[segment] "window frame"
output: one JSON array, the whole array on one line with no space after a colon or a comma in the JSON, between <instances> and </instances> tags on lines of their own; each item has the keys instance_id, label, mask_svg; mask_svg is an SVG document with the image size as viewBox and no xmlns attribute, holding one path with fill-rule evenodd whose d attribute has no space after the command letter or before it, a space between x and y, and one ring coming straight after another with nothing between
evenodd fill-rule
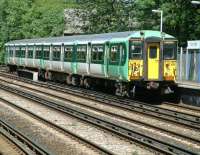
<instances>
[{"instance_id":1,"label":"window frame","mask_svg":"<svg viewBox=\"0 0 200 155\"><path fill-rule=\"evenodd\" d=\"M126 63L127 57L127 47L126 42L121 42L117 43L111 43L109 46L109 65L118 65L122 66ZM116 61L112 61L111 58L111 50L112 46L118 46L117 56L117 60ZM119 47L122 47L123 52L121 56L122 56L120 60L120 52L121 48ZM121 59L121 63L120 61Z\"/></svg>"},{"instance_id":2,"label":"window frame","mask_svg":"<svg viewBox=\"0 0 200 155\"><path fill-rule=\"evenodd\" d=\"M140 40L130 40L129 43L129 53L128 51L129 55L129 59L134 60L142 60L144 55L143 44L144 43ZM133 52L132 54L132 49L131 48L133 45L137 47L140 47L140 51L142 52L136 54L136 53L133 55L140 55L138 57L132 56Z\"/></svg>"},{"instance_id":3,"label":"window frame","mask_svg":"<svg viewBox=\"0 0 200 155\"><path fill-rule=\"evenodd\" d=\"M6 46L7 50L8 57L12 58L13 56L14 58L14 46Z\"/></svg>"},{"instance_id":4,"label":"window frame","mask_svg":"<svg viewBox=\"0 0 200 155\"><path fill-rule=\"evenodd\" d=\"M157 48L158 50L157 46L150 46L149 49L149 59L157 59L158 57L158 55ZM155 52L154 50L155 53L152 53L156 55L152 55L151 49L155 49Z\"/></svg>"},{"instance_id":5,"label":"window frame","mask_svg":"<svg viewBox=\"0 0 200 155\"><path fill-rule=\"evenodd\" d=\"M20 50L21 54L20 52L20 58L25 58L26 56L26 46L20 46Z\"/></svg>"},{"instance_id":6,"label":"window frame","mask_svg":"<svg viewBox=\"0 0 200 155\"><path fill-rule=\"evenodd\" d=\"M21 54L21 50L19 49L22 48L18 45L14 47L15 49L15 56L16 58L20 58Z\"/></svg>"},{"instance_id":7,"label":"window frame","mask_svg":"<svg viewBox=\"0 0 200 155\"><path fill-rule=\"evenodd\" d=\"M42 49L42 45L37 45L35 46L35 59L42 59L43 58L43 52L42 51L44 50ZM38 52L40 52L40 55L38 56ZM41 48L41 50L37 50ZM37 48L39 48L37 49Z\"/></svg>"},{"instance_id":8,"label":"window frame","mask_svg":"<svg viewBox=\"0 0 200 155\"><path fill-rule=\"evenodd\" d=\"M64 62L72 62L74 50L75 46L73 45L64 45ZM66 53L68 53L66 50L67 47L72 47L72 49L70 57L71 58L67 57L66 58Z\"/></svg>"},{"instance_id":9,"label":"window frame","mask_svg":"<svg viewBox=\"0 0 200 155\"><path fill-rule=\"evenodd\" d=\"M76 47L76 62L79 62L86 63L87 57L87 52L88 48L87 44L78 44ZM80 51L82 52L78 51L79 46L80 47L82 47L80 46L85 47L85 51ZM79 53L84 53L84 60L83 58L79 58ZM81 55L81 57L82 57L82 56Z\"/></svg>"},{"instance_id":10,"label":"window frame","mask_svg":"<svg viewBox=\"0 0 200 155\"><path fill-rule=\"evenodd\" d=\"M104 62L105 57L104 59L105 53L105 44L92 44L91 49L91 62L97 64L103 64ZM99 50L98 52L94 51L96 52L93 51L93 47L96 47L94 46L99 47L101 46L103 50L102 53L103 57L102 55L102 60L99 59L97 60L98 59L94 60L93 57L94 52L95 53L99 53Z\"/></svg>"},{"instance_id":11,"label":"window frame","mask_svg":"<svg viewBox=\"0 0 200 155\"><path fill-rule=\"evenodd\" d=\"M43 60L48 60L46 61L50 60L50 45L43 45L42 52L43 50ZM48 51L47 49L48 47ZM48 54L47 55L47 53L48 53Z\"/></svg>"},{"instance_id":12,"label":"window frame","mask_svg":"<svg viewBox=\"0 0 200 155\"><path fill-rule=\"evenodd\" d=\"M61 61L61 50L62 45L52 45L52 61ZM58 51L57 49L55 52L54 48L59 48L60 50ZM59 57L58 55L59 52ZM55 55L55 53L56 53L56 54ZM56 56L56 57L55 58L55 56Z\"/></svg>"},{"instance_id":13,"label":"window frame","mask_svg":"<svg viewBox=\"0 0 200 155\"><path fill-rule=\"evenodd\" d=\"M33 55L34 51L34 46L32 45L28 45L27 48L27 58L29 59L33 59L34 53ZM30 58L30 51L32 53ZM32 47L32 51L31 49Z\"/></svg>"},{"instance_id":14,"label":"window frame","mask_svg":"<svg viewBox=\"0 0 200 155\"><path fill-rule=\"evenodd\" d=\"M177 58L177 42L175 41L173 41L173 43L164 42L163 45L163 60L176 60ZM172 57L170 58L166 58L165 55L165 50L164 52L165 48L166 45L171 45L171 48L173 45L173 51L174 49L173 54L173 59Z\"/></svg>"}]
</instances>

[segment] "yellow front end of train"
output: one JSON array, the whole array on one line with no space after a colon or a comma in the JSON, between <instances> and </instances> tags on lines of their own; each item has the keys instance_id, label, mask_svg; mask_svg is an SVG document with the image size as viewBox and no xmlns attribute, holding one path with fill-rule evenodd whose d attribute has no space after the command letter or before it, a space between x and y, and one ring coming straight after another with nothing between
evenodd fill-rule
<instances>
[{"instance_id":1,"label":"yellow front end of train","mask_svg":"<svg viewBox=\"0 0 200 155\"><path fill-rule=\"evenodd\" d=\"M165 87L171 84L173 84L176 78L177 63L176 59L177 55L177 41L175 40L146 40L148 41L143 40L137 41L139 40L130 40L129 45L129 54L128 73L128 77L130 81L143 81L143 84L146 84L146 88L149 89L153 88L154 89L160 88L164 86Z\"/></svg>"}]
</instances>

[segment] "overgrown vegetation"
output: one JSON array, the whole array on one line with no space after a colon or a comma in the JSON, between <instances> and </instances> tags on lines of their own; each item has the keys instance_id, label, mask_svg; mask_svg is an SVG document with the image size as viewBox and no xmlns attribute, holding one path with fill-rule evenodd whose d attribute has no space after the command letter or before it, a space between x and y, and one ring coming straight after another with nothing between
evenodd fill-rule
<instances>
[{"instance_id":1,"label":"overgrown vegetation","mask_svg":"<svg viewBox=\"0 0 200 155\"><path fill-rule=\"evenodd\" d=\"M86 0L80 0L80 9L86 10L90 10L84 18L89 21L89 24L84 26L84 30L89 33L117 31L136 30L147 29L152 30L159 30L160 22L160 15L152 12L152 9L159 9L163 10L163 31L173 35L177 37L181 46L185 46L187 40L194 39L199 39L200 35L200 6L196 6L192 4L190 0L137 0L92 0L94 1Z\"/></svg>"},{"instance_id":2,"label":"overgrown vegetation","mask_svg":"<svg viewBox=\"0 0 200 155\"><path fill-rule=\"evenodd\" d=\"M52 36L58 36L63 34L64 26L64 8L70 7L76 7L73 1L68 2L63 0L0 0L0 52L1 50L0 57L0 62L2 62L3 53L2 53L5 42L12 40L18 39L31 38L43 37Z\"/></svg>"}]
</instances>

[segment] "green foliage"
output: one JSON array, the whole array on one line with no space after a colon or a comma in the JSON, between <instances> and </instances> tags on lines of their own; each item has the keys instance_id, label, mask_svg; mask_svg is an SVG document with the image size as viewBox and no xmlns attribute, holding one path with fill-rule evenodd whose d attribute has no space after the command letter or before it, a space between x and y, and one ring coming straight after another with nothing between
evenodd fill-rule
<instances>
[{"instance_id":1,"label":"green foliage","mask_svg":"<svg viewBox=\"0 0 200 155\"><path fill-rule=\"evenodd\" d=\"M129 30L131 29L130 20L132 16L133 18L133 2L129 2L129 4L125 1L102 0L92 0L94 1L86 0L80 0L79 5L79 9L84 10L86 10L86 13L82 15L83 20L85 21L89 21L89 23L85 25L84 26L83 28L85 32L92 33L98 33L116 31L122 31Z\"/></svg>"},{"instance_id":2,"label":"green foliage","mask_svg":"<svg viewBox=\"0 0 200 155\"><path fill-rule=\"evenodd\" d=\"M78 12L86 11L83 13L79 13L80 16L85 23L82 28L85 33L96 33L111 32L133 30L151 29L156 30L160 30L160 14L152 13L152 9L163 9L163 31L177 37L181 46L185 46L187 40L195 39L199 39L200 35L200 6L195 6L191 4L189 0L174 0L176 1L168 0L0 0L0 52L3 50L5 42L17 39L32 38L62 35L64 27L64 8L77 8ZM1 57L5 54L0 53L0 61L2 61Z\"/></svg>"},{"instance_id":3,"label":"green foliage","mask_svg":"<svg viewBox=\"0 0 200 155\"><path fill-rule=\"evenodd\" d=\"M163 10L163 31L177 37L181 46L185 46L187 40L194 39L199 39L200 33L200 7L192 5L189 0L178 0L174 1L170 0L92 0L94 1L86 0L80 0L80 4L79 8L83 10L87 10L87 16L83 14L83 19L89 22L89 24L84 25L83 30L89 33L96 33L117 31L132 30L139 30L143 29L158 30L160 29L160 15L152 12L152 9L159 9L159 8Z\"/></svg>"},{"instance_id":4,"label":"green foliage","mask_svg":"<svg viewBox=\"0 0 200 155\"><path fill-rule=\"evenodd\" d=\"M56 5L46 6L48 5L42 5L42 6L34 4L31 9L29 9L27 13L22 17L24 23L22 29L23 36L26 38L46 37L49 36L57 36L62 34L63 33L64 25L64 13L62 6Z\"/></svg>"},{"instance_id":5,"label":"green foliage","mask_svg":"<svg viewBox=\"0 0 200 155\"><path fill-rule=\"evenodd\" d=\"M64 7L68 5L67 4L64 0L0 0L0 56L0 63L2 59L1 56L5 55L2 53L5 42L12 40L28 38L44 37L51 36L57 36L62 35L64 28ZM69 4L72 5L72 3Z\"/></svg>"}]
</instances>

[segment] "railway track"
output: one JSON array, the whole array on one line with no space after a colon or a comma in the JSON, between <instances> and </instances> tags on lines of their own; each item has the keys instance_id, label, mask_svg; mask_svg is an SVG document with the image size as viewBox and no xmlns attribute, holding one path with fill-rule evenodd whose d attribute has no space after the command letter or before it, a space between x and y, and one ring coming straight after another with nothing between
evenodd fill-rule
<instances>
[{"instance_id":1,"label":"railway track","mask_svg":"<svg viewBox=\"0 0 200 155\"><path fill-rule=\"evenodd\" d=\"M14 108L23 113L25 113L30 116L52 128L67 136L69 136L75 139L81 143L85 143L83 144L94 150L100 154L110 155L114 155L116 154L104 148L99 146L92 142L88 140L83 138L76 134L71 132L70 131L63 128L53 123L52 122L45 119L36 114L25 109L4 99L0 97L0 101L1 101L6 104ZM45 154L49 155L52 154L48 152ZM36 152L35 153L39 155L41 154L37 152ZM20 148L24 149L24 146L23 146ZM41 155L45 155L43 152ZM28 155L30 154L32 153L28 153ZM34 146L33 149L35 150Z\"/></svg>"},{"instance_id":2,"label":"railway track","mask_svg":"<svg viewBox=\"0 0 200 155\"><path fill-rule=\"evenodd\" d=\"M200 107L197 107L189 105L179 104L175 104L168 102L164 102L161 106L165 107L163 108L173 109L177 110L177 109L182 111L188 114L190 114L195 115L200 117Z\"/></svg>"},{"instance_id":3,"label":"railway track","mask_svg":"<svg viewBox=\"0 0 200 155\"><path fill-rule=\"evenodd\" d=\"M27 137L10 124L1 119L0 120L0 133L5 137L8 139L18 147L24 154L31 155L35 154L40 155L49 155L48 150L46 150L43 148L38 144L32 140Z\"/></svg>"},{"instance_id":4,"label":"railway track","mask_svg":"<svg viewBox=\"0 0 200 155\"><path fill-rule=\"evenodd\" d=\"M197 154L194 152L192 152L176 146L177 145L172 145L168 143L157 140L147 136L145 136L140 133L138 133L125 127L120 126L99 118L96 116L92 114L84 113L86 112L81 110L73 107L68 107L46 100L48 99L41 98L36 95L32 93L26 93L15 88L12 88L1 84L1 88L5 90L22 96L28 98L41 104L45 104L45 105L63 112L69 115L71 115L80 119L88 122L106 129L119 135L129 139L133 141L137 141L137 142L154 149L167 154L174 154L172 153L179 154Z\"/></svg>"},{"instance_id":5,"label":"railway track","mask_svg":"<svg viewBox=\"0 0 200 155\"><path fill-rule=\"evenodd\" d=\"M76 102L72 100L73 99L68 99L64 97L58 96L60 95L55 95L54 93L50 93L47 91L42 90L28 87L28 86L17 84L15 82L15 85L26 88L27 90L36 91L42 93L47 95L45 96L49 96L60 99L67 102L71 102L73 101L73 104L80 105L82 107L103 113L107 115L109 115L115 118L119 118L119 119L127 121L132 123L136 123L141 125L146 126L150 128L155 129L162 132L181 138L183 138L196 144L200 144L200 140L199 139L195 139L185 135L165 129L160 128L155 126L156 125L151 125L146 123L135 120L131 118L126 117L121 115L116 114L112 112L107 111L100 109L97 108L90 105L85 104L80 102ZM8 81L3 81L11 84L13 84L12 83ZM0 81L2 80L1 78Z\"/></svg>"},{"instance_id":6,"label":"railway track","mask_svg":"<svg viewBox=\"0 0 200 155\"><path fill-rule=\"evenodd\" d=\"M116 98L115 96L105 94L93 91L77 88L71 87L67 87L57 86L56 84L52 84L41 82L36 82L23 78L19 78L16 76L10 76L6 74L4 74L0 72L0 75L9 78L22 81L27 83L36 85L40 87L48 88L54 90L66 93L87 99L94 100L92 101L97 101L103 104L107 104L121 108L125 110L132 111L143 114L148 115L155 118L159 118L167 122L172 122L175 124L180 124L198 131L200 130L200 117L195 115L183 113L184 112L179 112L162 108L145 103L131 100L123 99Z\"/></svg>"}]
</instances>

